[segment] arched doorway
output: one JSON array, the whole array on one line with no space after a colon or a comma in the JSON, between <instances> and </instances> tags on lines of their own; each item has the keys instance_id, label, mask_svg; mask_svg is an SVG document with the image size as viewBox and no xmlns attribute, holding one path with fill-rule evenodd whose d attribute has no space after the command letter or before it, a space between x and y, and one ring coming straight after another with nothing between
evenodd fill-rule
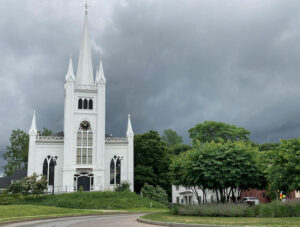
<instances>
[{"instance_id":1,"label":"arched doorway","mask_svg":"<svg viewBox=\"0 0 300 227\"><path fill-rule=\"evenodd\" d=\"M74 191L79 191L82 186L83 191L93 191L94 189L94 179L93 174L89 173L79 173L74 175Z\"/></svg>"},{"instance_id":2,"label":"arched doorway","mask_svg":"<svg viewBox=\"0 0 300 227\"><path fill-rule=\"evenodd\" d=\"M84 191L90 191L90 177L86 176L81 176L77 178L77 187L78 191L82 186L83 190Z\"/></svg>"}]
</instances>

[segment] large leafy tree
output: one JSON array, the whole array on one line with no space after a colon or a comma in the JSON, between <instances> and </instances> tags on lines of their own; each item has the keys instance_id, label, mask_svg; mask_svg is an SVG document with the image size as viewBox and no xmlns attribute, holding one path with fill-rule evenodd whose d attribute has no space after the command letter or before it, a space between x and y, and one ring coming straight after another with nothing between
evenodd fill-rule
<instances>
[{"instance_id":1,"label":"large leafy tree","mask_svg":"<svg viewBox=\"0 0 300 227\"><path fill-rule=\"evenodd\" d=\"M267 184L260 163L256 161L257 148L254 148L250 143L246 143L241 141L227 142L221 140L218 142L213 142L202 144L199 143L195 144L192 150L188 151L173 159L170 169L171 169L172 183L178 185L193 186L197 186L203 189L210 189L216 191L217 202L227 202L231 197L234 201L238 199L236 195L240 195L241 190L252 188L262 188Z\"/></svg>"},{"instance_id":2,"label":"large leafy tree","mask_svg":"<svg viewBox=\"0 0 300 227\"><path fill-rule=\"evenodd\" d=\"M241 127L239 127L221 122L210 121L206 121L203 123L198 124L194 127L190 129L189 128L189 132L190 138L191 138L193 143L196 143L196 141L203 143L214 141L215 141L221 138L225 141L249 141L249 137L250 133L249 131Z\"/></svg>"},{"instance_id":3,"label":"large leafy tree","mask_svg":"<svg viewBox=\"0 0 300 227\"><path fill-rule=\"evenodd\" d=\"M4 160L5 159L7 163L4 167L4 173L8 176L10 176L15 170L26 169L27 169L28 156L29 142L29 135L25 132L23 130L17 129L18 130L13 130L10 137L10 145L6 147L6 151L3 155ZM43 136L47 136L52 135L52 131L44 127L42 132L38 133Z\"/></svg>"},{"instance_id":4,"label":"large leafy tree","mask_svg":"<svg viewBox=\"0 0 300 227\"><path fill-rule=\"evenodd\" d=\"M25 169L27 169L28 152L29 142L29 135L25 132L19 129L15 130L13 130L10 137L10 146L6 146L6 151L3 155L3 157L7 162L7 163L4 167L4 173L9 176L16 170Z\"/></svg>"},{"instance_id":5,"label":"large leafy tree","mask_svg":"<svg viewBox=\"0 0 300 227\"><path fill-rule=\"evenodd\" d=\"M183 142L182 137L177 134L177 132L171 129L166 129L165 131L164 129L162 136L162 140L164 140L169 147L179 144L181 144Z\"/></svg>"},{"instance_id":6,"label":"large leafy tree","mask_svg":"<svg viewBox=\"0 0 300 227\"><path fill-rule=\"evenodd\" d=\"M170 161L170 156L168 148L165 143L161 138L157 131L150 131L140 135L135 135L134 140L134 149L135 153L134 158L134 173L135 177L134 182L135 191L139 192L145 183L147 183L154 186L158 185L165 189L169 194L171 188L169 178L169 174L168 170Z\"/></svg>"},{"instance_id":7,"label":"large leafy tree","mask_svg":"<svg viewBox=\"0 0 300 227\"><path fill-rule=\"evenodd\" d=\"M272 192L273 191L281 190L285 192L289 192L295 190L300 190L300 138L296 139L282 140L280 145L277 150L274 151L271 160L272 164L270 166L268 170L268 180L270 184Z\"/></svg>"}]
</instances>

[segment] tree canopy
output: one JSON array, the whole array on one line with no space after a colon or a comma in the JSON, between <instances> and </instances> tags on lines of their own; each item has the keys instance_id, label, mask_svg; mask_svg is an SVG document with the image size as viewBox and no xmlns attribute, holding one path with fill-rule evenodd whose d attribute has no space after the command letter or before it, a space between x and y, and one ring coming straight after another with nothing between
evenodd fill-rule
<instances>
[{"instance_id":1,"label":"tree canopy","mask_svg":"<svg viewBox=\"0 0 300 227\"><path fill-rule=\"evenodd\" d=\"M181 144L183 142L182 137L177 134L177 132L171 129L166 129L165 131L164 129L162 136L162 140L166 142L167 146L171 147L172 146L179 144Z\"/></svg>"},{"instance_id":2,"label":"tree canopy","mask_svg":"<svg viewBox=\"0 0 300 227\"><path fill-rule=\"evenodd\" d=\"M300 190L300 138L297 139L281 140L281 144L279 146L277 150L273 151L272 155L271 164L268 170L268 180L271 186L271 190L275 191L280 190L280 191L289 192L295 190Z\"/></svg>"},{"instance_id":3,"label":"tree canopy","mask_svg":"<svg viewBox=\"0 0 300 227\"><path fill-rule=\"evenodd\" d=\"M3 155L3 157L7 162L7 163L4 167L4 173L8 176L10 176L15 170L26 169L27 169L28 152L29 144L29 135L25 132L19 129L15 130L13 130L10 137L10 146L6 146L6 151Z\"/></svg>"},{"instance_id":4,"label":"tree canopy","mask_svg":"<svg viewBox=\"0 0 300 227\"><path fill-rule=\"evenodd\" d=\"M210 121L206 121L203 123L198 124L194 127L190 129L189 130L189 135L192 140L193 144L197 141L204 143L218 140L220 138L224 140L225 141L249 141L249 137L250 133L249 131L241 127L239 127L221 122Z\"/></svg>"},{"instance_id":5,"label":"tree canopy","mask_svg":"<svg viewBox=\"0 0 300 227\"><path fill-rule=\"evenodd\" d=\"M173 161L170 167L172 179L172 183L176 185L193 186L197 186L203 189L210 189L215 191L216 193L217 200L223 202L232 198L236 200L236 192L240 193L240 190L252 188L262 188L267 184L260 163L256 162L256 155L257 149L253 147L250 143L246 143L242 141L227 142L220 140L222 141L206 143L203 145L199 143L194 145L193 149L181 154L173 159Z\"/></svg>"},{"instance_id":6,"label":"tree canopy","mask_svg":"<svg viewBox=\"0 0 300 227\"><path fill-rule=\"evenodd\" d=\"M134 140L134 153L135 151L134 160L134 186L136 192L139 192L146 182L147 183L154 186L158 185L165 189L170 194L170 185L169 174L168 170L170 161L170 155L168 149L165 142L161 138L157 131L150 131L140 135L135 135Z\"/></svg>"}]
</instances>

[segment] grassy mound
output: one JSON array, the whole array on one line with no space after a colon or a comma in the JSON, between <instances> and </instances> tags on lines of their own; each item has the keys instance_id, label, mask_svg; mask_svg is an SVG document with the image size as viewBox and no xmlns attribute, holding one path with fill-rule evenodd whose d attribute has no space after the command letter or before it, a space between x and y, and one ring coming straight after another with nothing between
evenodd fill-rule
<instances>
[{"instance_id":1,"label":"grassy mound","mask_svg":"<svg viewBox=\"0 0 300 227\"><path fill-rule=\"evenodd\" d=\"M132 209L149 208L156 208L161 209L166 208L166 206L157 202L140 196L132 192L116 192L107 191L103 192L82 192L68 193L56 195L45 195L36 197L34 196L0 196L0 204L5 205L17 205L15 204L23 205L27 204L36 205L52 206L68 208L83 209L124 209L128 210Z\"/></svg>"}]
</instances>

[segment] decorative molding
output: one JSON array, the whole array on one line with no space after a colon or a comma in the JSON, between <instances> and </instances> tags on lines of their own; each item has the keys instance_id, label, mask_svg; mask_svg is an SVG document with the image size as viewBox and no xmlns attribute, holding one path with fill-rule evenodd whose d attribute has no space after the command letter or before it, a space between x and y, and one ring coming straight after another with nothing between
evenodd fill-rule
<instances>
[{"instance_id":1,"label":"decorative molding","mask_svg":"<svg viewBox=\"0 0 300 227\"><path fill-rule=\"evenodd\" d=\"M105 142L112 143L128 143L128 141L126 137L105 137Z\"/></svg>"},{"instance_id":2,"label":"decorative molding","mask_svg":"<svg viewBox=\"0 0 300 227\"><path fill-rule=\"evenodd\" d=\"M75 84L75 90L83 91L89 93L87 92L96 93L97 91L97 85L83 85Z\"/></svg>"},{"instance_id":3,"label":"decorative molding","mask_svg":"<svg viewBox=\"0 0 300 227\"><path fill-rule=\"evenodd\" d=\"M36 138L36 142L48 142L63 143L64 141L64 137L60 136L37 136Z\"/></svg>"}]
</instances>

